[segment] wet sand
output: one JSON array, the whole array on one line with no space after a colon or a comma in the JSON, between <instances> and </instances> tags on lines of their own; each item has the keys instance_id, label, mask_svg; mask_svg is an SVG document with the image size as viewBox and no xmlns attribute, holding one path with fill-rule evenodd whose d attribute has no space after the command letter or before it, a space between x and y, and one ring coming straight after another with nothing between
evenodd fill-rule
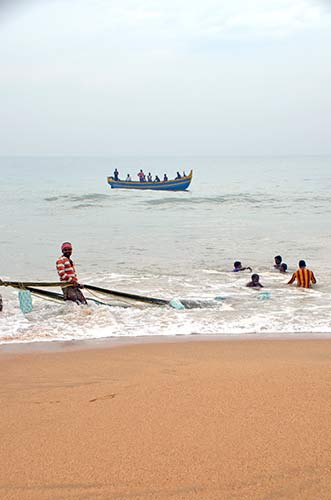
<instances>
[{"instance_id":1,"label":"wet sand","mask_svg":"<svg viewBox=\"0 0 331 500\"><path fill-rule=\"evenodd\" d=\"M0 416L1 445L0 450L0 498L6 500L14 499L159 500L280 499L330 499L331 488L331 340L238 340L228 341L146 343L106 348L75 350L72 346L59 352L39 350L32 352L0 350L1 411Z\"/></svg>"}]
</instances>

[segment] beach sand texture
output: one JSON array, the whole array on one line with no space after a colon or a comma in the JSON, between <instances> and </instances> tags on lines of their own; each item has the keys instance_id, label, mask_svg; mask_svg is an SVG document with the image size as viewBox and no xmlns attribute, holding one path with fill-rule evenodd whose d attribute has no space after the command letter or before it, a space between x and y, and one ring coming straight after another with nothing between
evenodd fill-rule
<instances>
[{"instance_id":1,"label":"beach sand texture","mask_svg":"<svg viewBox=\"0 0 331 500\"><path fill-rule=\"evenodd\" d=\"M1 393L0 500L84 499L131 500L172 499L213 500L230 499L331 499L331 340L237 340L228 341L175 342L129 345L113 348L70 350L63 348L62 352L2 353L0 367Z\"/></svg>"}]
</instances>

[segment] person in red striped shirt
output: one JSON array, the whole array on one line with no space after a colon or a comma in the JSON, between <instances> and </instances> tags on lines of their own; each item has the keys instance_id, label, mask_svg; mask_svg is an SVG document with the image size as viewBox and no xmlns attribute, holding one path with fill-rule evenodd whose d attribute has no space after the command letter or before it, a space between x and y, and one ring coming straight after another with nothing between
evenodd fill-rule
<instances>
[{"instance_id":1,"label":"person in red striped shirt","mask_svg":"<svg viewBox=\"0 0 331 500\"><path fill-rule=\"evenodd\" d=\"M84 286L80 284L79 285L77 277L74 263L71 258L72 250L72 245L68 242L64 242L61 247L62 255L57 259L56 264L56 268L61 282L71 285L69 286L62 287L63 294L64 300L76 302L78 304L88 304L81 290Z\"/></svg>"},{"instance_id":2,"label":"person in red striped shirt","mask_svg":"<svg viewBox=\"0 0 331 500\"><path fill-rule=\"evenodd\" d=\"M300 260L299 263L299 269L295 272L293 274L291 278L288 283L288 284L292 284L295 280L297 281L297 285L298 287L307 288L311 287L311 284L315 284L316 283L316 279L313 272L306 267L306 263L304 260Z\"/></svg>"}]
</instances>

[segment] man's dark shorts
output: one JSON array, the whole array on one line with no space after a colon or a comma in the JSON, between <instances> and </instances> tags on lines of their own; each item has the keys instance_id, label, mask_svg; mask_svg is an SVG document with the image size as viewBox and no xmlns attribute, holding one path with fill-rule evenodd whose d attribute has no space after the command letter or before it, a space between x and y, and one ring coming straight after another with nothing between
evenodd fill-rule
<instances>
[{"instance_id":1,"label":"man's dark shorts","mask_svg":"<svg viewBox=\"0 0 331 500\"><path fill-rule=\"evenodd\" d=\"M77 303L78 304L87 304L87 302L83 294L80 289L76 286L69 286L64 288L63 287L63 292L64 300L67 301L72 301Z\"/></svg>"}]
</instances>

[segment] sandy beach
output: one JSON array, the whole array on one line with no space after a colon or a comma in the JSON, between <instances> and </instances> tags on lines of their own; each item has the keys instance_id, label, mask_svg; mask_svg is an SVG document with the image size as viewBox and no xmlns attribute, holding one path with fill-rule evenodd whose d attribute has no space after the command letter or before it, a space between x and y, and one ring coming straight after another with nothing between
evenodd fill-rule
<instances>
[{"instance_id":1,"label":"sandy beach","mask_svg":"<svg viewBox=\"0 0 331 500\"><path fill-rule=\"evenodd\" d=\"M0 352L1 396L0 499L85 499L125 500L162 499L326 499L331 497L331 340L249 340L245 341L214 341L149 343L92 349L70 349L8 352Z\"/></svg>"}]
</instances>

